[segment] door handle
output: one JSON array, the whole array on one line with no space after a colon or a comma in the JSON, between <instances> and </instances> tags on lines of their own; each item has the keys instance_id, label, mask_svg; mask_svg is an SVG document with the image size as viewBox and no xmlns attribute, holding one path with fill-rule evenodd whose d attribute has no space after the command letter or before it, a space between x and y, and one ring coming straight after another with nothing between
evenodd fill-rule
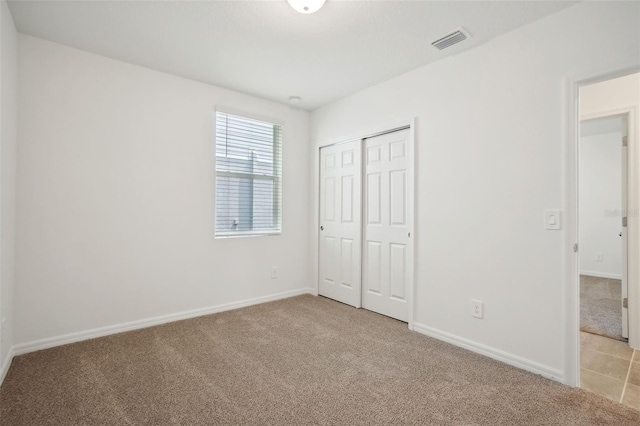
<instances>
[{"instance_id":1,"label":"door handle","mask_svg":"<svg viewBox=\"0 0 640 426\"><path fill-rule=\"evenodd\" d=\"M622 237L622 232L621 233L620 231L619 236Z\"/></svg>"},{"instance_id":2,"label":"door handle","mask_svg":"<svg viewBox=\"0 0 640 426\"><path fill-rule=\"evenodd\" d=\"M322 226L320 226L320 230L323 231L324 229L324 227Z\"/></svg>"}]
</instances>

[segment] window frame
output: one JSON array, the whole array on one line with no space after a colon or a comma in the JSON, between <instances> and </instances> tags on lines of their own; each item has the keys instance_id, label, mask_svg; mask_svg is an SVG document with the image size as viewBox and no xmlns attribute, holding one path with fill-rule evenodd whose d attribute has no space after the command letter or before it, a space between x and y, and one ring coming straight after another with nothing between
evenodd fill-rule
<instances>
[{"instance_id":1,"label":"window frame","mask_svg":"<svg viewBox=\"0 0 640 426\"><path fill-rule=\"evenodd\" d=\"M283 160L282 155L284 140L284 124L279 120L222 107L216 107L213 114L213 166L214 188L213 193L214 201L213 228L214 239L224 239L250 237L273 236L281 235L283 230ZM244 119L262 122L268 124L273 125L275 130L279 131L279 144L274 144L273 155L273 176L252 174L239 172L226 172L217 170L217 163L218 159L217 148L217 119L218 113L231 115ZM275 218L278 225L278 229L241 231L219 232L216 226L218 213L217 208L218 197L217 193L218 187L218 176L234 178L249 178L253 180L263 180L273 182L273 207L272 218Z\"/></svg>"}]
</instances>

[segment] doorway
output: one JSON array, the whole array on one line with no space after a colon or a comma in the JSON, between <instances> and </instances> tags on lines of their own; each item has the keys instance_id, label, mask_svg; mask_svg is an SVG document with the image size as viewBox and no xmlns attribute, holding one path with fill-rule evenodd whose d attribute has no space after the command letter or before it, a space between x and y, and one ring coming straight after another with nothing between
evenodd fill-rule
<instances>
[{"instance_id":1,"label":"doorway","mask_svg":"<svg viewBox=\"0 0 640 426\"><path fill-rule=\"evenodd\" d=\"M414 250L412 238L413 222L413 134L409 125L345 142L320 147L319 224L319 269L318 294L358 308L364 308L411 324L413 296L413 256Z\"/></svg>"},{"instance_id":2,"label":"doorway","mask_svg":"<svg viewBox=\"0 0 640 426\"><path fill-rule=\"evenodd\" d=\"M637 336L639 324L629 320L638 316L637 305L629 303L630 295L638 292L638 260L636 255L638 240L637 218L638 188L638 143L637 139L640 74L631 75L579 86L579 119L577 143L577 281L579 289L579 383L580 387L615 401L640 409L640 353L628 344Z\"/></svg>"},{"instance_id":3,"label":"doorway","mask_svg":"<svg viewBox=\"0 0 640 426\"><path fill-rule=\"evenodd\" d=\"M626 342L628 338L627 291L627 231L626 227L627 185L627 156L628 114L582 120L580 124L579 157L579 228L580 250L579 254L580 270L580 331Z\"/></svg>"}]
</instances>

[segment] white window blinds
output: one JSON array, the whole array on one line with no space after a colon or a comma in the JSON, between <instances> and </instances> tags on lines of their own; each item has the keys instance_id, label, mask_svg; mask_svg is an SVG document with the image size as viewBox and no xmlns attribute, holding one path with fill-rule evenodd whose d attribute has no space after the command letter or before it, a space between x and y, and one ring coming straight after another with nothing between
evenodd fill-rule
<instances>
[{"instance_id":1,"label":"white window blinds","mask_svg":"<svg viewBox=\"0 0 640 426\"><path fill-rule=\"evenodd\" d=\"M215 236L266 234L281 233L281 194L282 126L221 112L216 112L216 205Z\"/></svg>"}]
</instances>

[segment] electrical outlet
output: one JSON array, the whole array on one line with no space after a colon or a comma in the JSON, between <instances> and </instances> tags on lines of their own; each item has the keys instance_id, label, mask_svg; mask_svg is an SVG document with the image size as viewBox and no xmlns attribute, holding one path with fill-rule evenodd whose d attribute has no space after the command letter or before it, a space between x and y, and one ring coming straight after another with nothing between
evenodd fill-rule
<instances>
[{"instance_id":1,"label":"electrical outlet","mask_svg":"<svg viewBox=\"0 0 640 426\"><path fill-rule=\"evenodd\" d=\"M277 268L278 267L272 267L271 277L272 279L276 279L278 277Z\"/></svg>"},{"instance_id":2,"label":"electrical outlet","mask_svg":"<svg viewBox=\"0 0 640 426\"><path fill-rule=\"evenodd\" d=\"M602 262L603 260L603 255L601 253L597 253L596 255L596 259L595 260L599 262Z\"/></svg>"},{"instance_id":3,"label":"electrical outlet","mask_svg":"<svg viewBox=\"0 0 640 426\"><path fill-rule=\"evenodd\" d=\"M482 319L483 317L483 302L478 300L472 300L471 303L471 315L474 317Z\"/></svg>"}]
</instances>

